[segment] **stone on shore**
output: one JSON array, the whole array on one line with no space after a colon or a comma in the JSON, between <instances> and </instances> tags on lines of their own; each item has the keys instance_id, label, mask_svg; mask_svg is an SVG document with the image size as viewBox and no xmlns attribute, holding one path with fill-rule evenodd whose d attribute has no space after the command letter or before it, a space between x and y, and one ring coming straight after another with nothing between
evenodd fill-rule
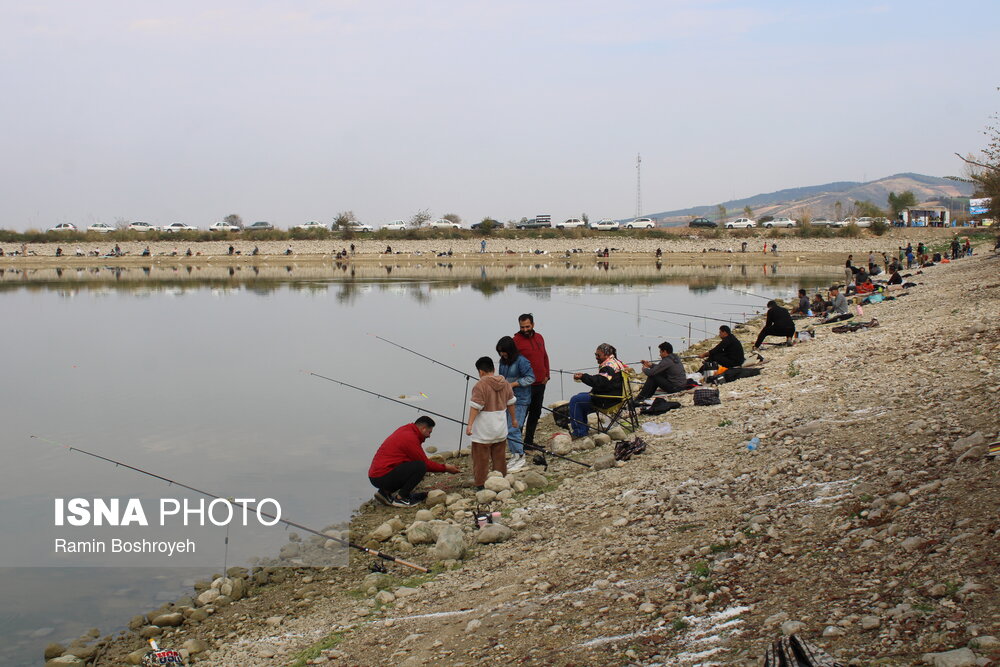
<instances>
[{"instance_id":1,"label":"stone on shore","mask_svg":"<svg viewBox=\"0 0 1000 667\"><path fill-rule=\"evenodd\" d=\"M477 537L477 542L481 544L489 544L503 542L509 539L513 535L513 531L503 524L496 523L489 524L479 530Z\"/></svg>"}]
</instances>

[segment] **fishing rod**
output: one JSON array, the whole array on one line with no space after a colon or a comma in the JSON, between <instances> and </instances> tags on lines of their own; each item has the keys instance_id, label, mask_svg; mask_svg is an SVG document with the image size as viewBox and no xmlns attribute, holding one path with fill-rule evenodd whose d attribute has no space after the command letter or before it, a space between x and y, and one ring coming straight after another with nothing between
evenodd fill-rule
<instances>
[{"instance_id":1,"label":"fishing rod","mask_svg":"<svg viewBox=\"0 0 1000 667\"><path fill-rule=\"evenodd\" d=\"M770 300L771 297L764 296L752 293L748 291L734 288L733 289L735 292L758 298L766 299Z\"/></svg>"},{"instance_id":2,"label":"fishing rod","mask_svg":"<svg viewBox=\"0 0 1000 667\"><path fill-rule=\"evenodd\" d=\"M407 561L380 551L359 545L349 540L340 539L298 523L264 512L258 506L256 510L259 515L318 536L361 551L386 561L398 563L422 572L428 572L427 568ZM188 485L173 479L128 464L121 461L49 439L41 436L31 435L30 437L63 447L67 447L70 452L77 452L113 464L117 467L123 467L164 482L168 484L180 487L213 499L230 500L221 496ZM249 502L246 504L259 504Z\"/></svg>"},{"instance_id":3,"label":"fishing rod","mask_svg":"<svg viewBox=\"0 0 1000 667\"><path fill-rule=\"evenodd\" d=\"M321 375L313 372L309 372L310 375L330 381L359 391L415 409L419 411L451 421L464 426L466 423L460 420L407 403L354 385Z\"/></svg>"},{"instance_id":4,"label":"fishing rod","mask_svg":"<svg viewBox=\"0 0 1000 667\"><path fill-rule=\"evenodd\" d=\"M642 315L628 311L589 304L585 304L566 301L556 301L563 304L574 305L624 314L632 315L636 315L637 317L665 323L681 327L687 327L687 324L672 321L661 318L652 317L647 315Z\"/></svg>"},{"instance_id":5,"label":"fishing rod","mask_svg":"<svg viewBox=\"0 0 1000 667\"><path fill-rule=\"evenodd\" d=\"M692 314L673 311L661 310L658 309L646 308L646 310L671 314L675 314L694 318L707 319L715 321L730 323L734 320L730 319L722 319L709 316Z\"/></svg>"}]
</instances>

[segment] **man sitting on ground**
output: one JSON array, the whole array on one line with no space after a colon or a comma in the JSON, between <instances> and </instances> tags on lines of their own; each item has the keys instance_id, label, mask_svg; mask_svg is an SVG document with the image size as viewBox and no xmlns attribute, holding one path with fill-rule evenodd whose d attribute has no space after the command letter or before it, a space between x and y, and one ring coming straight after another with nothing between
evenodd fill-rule
<instances>
[{"instance_id":1,"label":"man sitting on ground","mask_svg":"<svg viewBox=\"0 0 1000 667\"><path fill-rule=\"evenodd\" d=\"M583 392L570 397L569 410L571 434L574 439L586 436L589 429L587 415L595 410L609 408L620 402L623 394L623 372L629 368L617 359L615 347L603 342L596 348L595 355L599 366L597 374L574 373L574 381L579 381L593 388L590 392Z\"/></svg>"},{"instance_id":2,"label":"man sitting on ground","mask_svg":"<svg viewBox=\"0 0 1000 667\"><path fill-rule=\"evenodd\" d=\"M791 311L793 315L799 315L800 317L807 316L810 309L810 302L805 289L800 288L798 291L798 301L794 309Z\"/></svg>"},{"instance_id":3,"label":"man sitting on ground","mask_svg":"<svg viewBox=\"0 0 1000 667\"><path fill-rule=\"evenodd\" d=\"M414 493L414 489L420 483L427 472L440 472L457 473L461 471L455 466L443 464L429 460L421 445L432 433L435 423L431 417L425 415L420 417L413 423L402 426L392 433L381 445L374 456L368 473L370 481L378 490L375 494L375 500L383 504L398 507L412 507L426 498L427 493Z\"/></svg>"},{"instance_id":4,"label":"man sitting on ground","mask_svg":"<svg viewBox=\"0 0 1000 667\"><path fill-rule=\"evenodd\" d=\"M756 340L753 349L756 350L760 348L767 336L782 336L786 337L786 345L791 346L796 332L795 325L788 310L778 305L776 301L772 300L767 303L767 311L765 323Z\"/></svg>"},{"instance_id":5,"label":"man sitting on ground","mask_svg":"<svg viewBox=\"0 0 1000 667\"><path fill-rule=\"evenodd\" d=\"M823 324L851 319L852 315L849 312L848 304L844 295L840 291L836 285L830 287L831 306L826 318L820 323Z\"/></svg>"},{"instance_id":6,"label":"man sitting on ground","mask_svg":"<svg viewBox=\"0 0 1000 667\"><path fill-rule=\"evenodd\" d=\"M660 389L669 394L684 391L686 384L686 373L682 362L679 356L673 353L673 346L668 342L662 342L659 346L660 361L654 364L646 360L640 361L643 367L642 371L647 378L642 388L635 398L636 403L642 402L652 397L656 390Z\"/></svg>"},{"instance_id":7,"label":"man sitting on ground","mask_svg":"<svg viewBox=\"0 0 1000 667\"><path fill-rule=\"evenodd\" d=\"M732 333L731 328L727 325L721 325L719 329L720 343L708 351L697 356L717 364L722 367L730 368L742 366L745 361L745 354L741 343Z\"/></svg>"},{"instance_id":8,"label":"man sitting on ground","mask_svg":"<svg viewBox=\"0 0 1000 667\"><path fill-rule=\"evenodd\" d=\"M823 315L830 307L830 303L823 299L822 294L818 293L814 296L810 306L815 316Z\"/></svg>"}]
</instances>

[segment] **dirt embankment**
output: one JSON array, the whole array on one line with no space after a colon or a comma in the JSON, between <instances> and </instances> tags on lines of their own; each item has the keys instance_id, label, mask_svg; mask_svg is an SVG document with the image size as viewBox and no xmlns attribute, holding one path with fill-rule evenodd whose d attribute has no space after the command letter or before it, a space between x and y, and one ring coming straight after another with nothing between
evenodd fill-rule
<instances>
[{"instance_id":1,"label":"dirt embankment","mask_svg":"<svg viewBox=\"0 0 1000 667\"><path fill-rule=\"evenodd\" d=\"M916 286L894 300L866 307L862 321L876 316L881 326L841 335L819 326L817 339L789 348L767 348L762 375L722 386L722 405L694 408L690 394L681 398L684 408L647 420L672 424L672 434L642 437L650 444L644 455L598 471L549 458L549 469L511 476L513 494L500 505L513 534L499 544L481 544L463 507L475 503L463 475L442 482L454 496L418 517L416 511L367 506L351 526L352 536L418 563L432 564L444 552L420 539L432 525L464 527L465 558L445 561L451 568L411 579L405 568L391 566L391 576L369 574L370 558L353 553L351 567L327 571L276 569L261 573L246 597L230 604L184 602L172 609L188 619L181 627L161 629L161 643L175 647L192 640L194 662L215 665L335 664L340 665L626 665L757 664L769 640L794 630L848 664L919 664L924 654L962 649L955 659L1000 658L1000 571L997 554L1000 543L1000 463L986 455L986 445L998 438L1000 259L978 256L914 273ZM107 645L101 664L116 664L143 642L131 632ZM609 445L572 455L589 462L608 457ZM757 330L751 325L736 332L747 348ZM431 520L419 529L405 530L416 518ZM752 452L745 443L756 434L762 443ZM556 432L550 418L544 419L545 438ZM148 627L149 618L136 618L135 628Z\"/></svg>"}]
</instances>

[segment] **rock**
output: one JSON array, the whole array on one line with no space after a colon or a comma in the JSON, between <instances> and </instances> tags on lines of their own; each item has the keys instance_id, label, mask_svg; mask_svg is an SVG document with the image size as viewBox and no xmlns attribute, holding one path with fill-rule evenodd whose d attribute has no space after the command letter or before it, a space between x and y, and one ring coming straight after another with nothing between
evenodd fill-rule
<instances>
[{"instance_id":1,"label":"rock","mask_svg":"<svg viewBox=\"0 0 1000 667\"><path fill-rule=\"evenodd\" d=\"M491 502L496 499L497 495L496 491L488 489L484 489L476 493L476 502L479 504L486 504ZM490 483L489 479L485 482Z\"/></svg>"},{"instance_id":2,"label":"rock","mask_svg":"<svg viewBox=\"0 0 1000 667\"><path fill-rule=\"evenodd\" d=\"M369 534L368 539L374 540L380 542L385 542L396 532L391 523L387 521L381 524Z\"/></svg>"},{"instance_id":3,"label":"rock","mask_svg":"<svg viewBox=\"0 0 1000 667\"><path fill-rule=\"evenodd\" d=\"M211 588L198 595L197 600L198 604L202 606L209 604L215 601L221 594L218 589Z\"/></svg>"},{"instance_id":4,"label":"rock","mask_svg":"<svg viewBox=\"0 0 1000 667\"><path fill-rule=\"evenodd\" d=\"M406 539L411 545L430 544L434 543L436 540L433 529L429 522L425 521L415 521L406 529Z\"/></svg>"},{"instance_id":5,"label":"rock","mask_svg":"<svg viewBox=\"0 0 1000 667\"><path fill-rule=\"evenodd\" d=\"M414 517L415 521L430 521L434 519L433 513L427 509L422 509L417 511Z\"/></svg>"},{"instance_id":6,"label":"rock","mask_svg":"<svg viewBox=\"0 0 1000 667\"><path fill-rule=\"evenodd\" d=\"M151 624L160 627L173 627L180 626L183 621L183 615L178 612L162 614L155 617L151 620Z\"/></svg>"},{"instance_id":7,"label":"rock","mask_svg":"<svg viewBox=\"0 0 1000 667\"><path fill-rule=\"evenodd\" d=\"M148 647L129 653L126 657L126 662L131 665L139 665L142 661L143 658L148 651Z\"/></svg>"},{"instance_id":8,"label":"rock","mask_svg":"<svg viewBox=\"0 0 1000 667\"><path fill-rule=\"evenodd\" d=\"M143 615L139 615L132 617L128 624L128 628L134 631L148 624L147 618Z\"/></svg>"},{"instance_id":9,"label":"rock","mask_svg":"<svg viewBox=\"0 0 1000 667\"><path fill-rule=\"evenodd\" d=\"M147 639L160 636L164 631L159 627L150 625L145 627L140 630L138 634L145 639Z\"/></svg>"},{"instance_id":10,"label":"rock","mask_svg":"<svg viewBox=\"0 0 1000 667\"><path fill-rule=\"evenodd\" d=\"M61 656L66 650L62 644L56 643L52 643L47 646L44 651L44 659L48 660L54 658Z\"/></svg>"},{"instance_id":11,"label":"rock","mask_svg":"<svg viewBox=\"0 0 1000 667\"><path fill-rule=\"evenodd\" d=\"M411 587L402 586L393 591L397 598L403 598L415 595L419 592L419 589Z\"/></svg>"},{"instance_id":12,"label":"rock","mask_svg":"<svg viewBox=\"0 0 1000 667\"><path fill-rule=\"evenodd\" d=\"M799 633L806 628L806 624L798 621L789 620L782 623L780 627L783 635L787 636Z\"/></svg>"},{"instance_id":13,"label":"rock","mask_svg":"<svg viewBox=\"0 0 1000 667\"><path fill-rule=\"evenodd\" d=\"M972 638L968 644L969 648L986 652L993 652L1000 649L1000 640L993 636L987 635Z\"/></svg>"},{"instance_id":14,"label":"rock","mask_svg":"<svg viewBox=\"0 0 1000 667\"><path fill-rule=\"evenodd\" d=\"M598 433L593 436L593 439L595 446L603 446L611 444L611 438L608 434L604 433Z\"/></svg>"},{"instance_id":15,"label":"rock","mask_svg":"<svg viewBox=\"0 0 1000 667\"><path fill-rule=\"evenodd\" d=\"M489 544L503 542L509 539L513 536L513 531L503 524L496 523L489 524L479 530L477 536L477 542L481 544Z\"/></svg>"},{"instance_id":16,"label":"rock","mask_svg":"<svg viewBox=\"0 0 1000 667\"><path fill-rule=\"evenodd\" d=\"M551 449L554 453L562 455L568 455L573 449L572 438L566 434L558 434L552 440L551 445Z\"/></svg>"},{"instance_id":17,"label":"rock","mask_svg":"<svg viewBox=\"0 0 1000 667\"><path fill-rule=\"evenodd\" d=\"M789 616L786 612L778 612L768 617L764 622L764 627L771 627L779 624L784 622L784 621L788 620Z\"/></svg>"},{"instance_id":18,"label":"rock","mask_svg":"<svg viewBox=\"0 0 1000 667\"><path fill-rule=\"evenodd\" d=\"M51 659L45 662L45 667L54 667L66 665L77 665L82 666L86 664L84 660L76 656L70 655L66 655Z\"/></svg>"},{"instance_id":19,"label":"rock","mask_svg":"<svg viewBox=\"0 0 1000 667\"><path fill-rule=\"evenodd\" d=\"M875 489L873 485L867 482L862 482L855 485L852 489L852 493L856 496L864 496L862 495L875 496Z\"/></svg>"},{"instance_id":20,"label":"rock","mask_svg":"<svg viewBox=\"0 0 1000 667\"><path fill-rule=\"evenodd\" d=\"M189 654L194 655L208 650L208 645L204 640L195 638L186 640L182 645L181 648L188 651Z\"/></svg>"},{"instance_id":21,"label":"rock","mask_svg":"<svg viewBox=\"0 0 1000 667\"><path fill-rule=\"evenodd\" d=\"M487 477L485 482L483 484L487 491L492 491L496 493L510 489L510 483L502 477Z\"/></svg>"},{"instance_id":22,"label":"rock","mask_svg":"<svg viewBox=\"0 0 1000 667\"><path fill-rule=\"evenodd\" d=\"M282 546L279 551L280 558L285 559L290 559L298 557L301 552L301 546L296 543L290 543Z\"/></svg>"},{"instance_id":23,"label":"rock","mask_svg":"<svg viewBox=\"0 0 1000 667\"><path fill-rule=\"evenodd\" d=\"M279 627L283 623L284 619L284 615L279 615L277 616L268 617L265 621L266 625L273 627Z\"/></svg>"},{"instance_id":24,"label":"rock","mask_svg":"<svg viewBox=\"0 0 1000 667\"><path fill-rule=\"evenodd\" d=\"M436 489L428 492L428 495L424 502L426 506L431 507L436 505L445 503L447 495L443 490Z\"/></svg>"},{"instance_id":25,"label":"rock","mask_svg":"<svg viewBox=\"0 0 1000 667\"><path fill-rule=\"evenodd\" d=\"M901 492L890 494L886 499L891 504L897 506L902 507L910 503L911 499L909 494Z\"/></svg>"},{"instance_id":26,"label":"rock","mask_svg":"<svg viewBox=\"0 0 1000 667\"><path fill-rule=\"evenodd\" d=\"M592 470L603 470L615 467L616 460L613 454L607 454L597 458L592 465Z\"/></svg>"},{"instance_id":27,"label":"rock","mask_svg":"<svg viewBox=\"0 0 1000 667\"><path fill-rule=\"evenodd\" d=\"M861 616L860 623L862 630L867 631L873 630L879 628L881 624L881 619L877 616L871 615Z\"/></svg>"},{"instance_id":28,"label":"rock","mask_svg":"<svg viewBox=\"0 0 1000 667\"><path fill-rule=\"evenodd\" d=\"M481 627L482 623L479 619L471 619L467 624L465 631L467 633L475 632Z\"/></svg>"},{"instance_id":29,"label":"rock","mask_svg":"<svg viewBox=\"0 0 1000 667\"><path fill-rule=\"evenodd\" d=\"M977 663L977 657L971 649L967 648L961 648L950 651L924 654L921 659L927 664L933 665L933 667L974 667Z\"/></svg>"},{"instance_id":30,"label":"rock","mask_svg":"<svg viewBox=\"0 0 1000 667\"><path fill-rule=\"evenodd\" d=\"M639 613L650 614L656 613L657 609L656 605L647 601L639 606Z\"/></svg>"},{"instance_id":31,"label":"rock","mask_svg":"<svg viewBox=\"0 0 1000 667\"><path fill-rule=\"evenodd\" d=\"M592 437L587 436L582 438L575 440L573 444L575 449L583 451L591 450L595 448L595 442Z\"/></svg>"},{"instance_id":32,"label":"rock","mask_svg":"<svg viewBox=\"0 0 1000 667\"><path fill-rule=\"evenodd\" d=\"M521 480L515 480L512 484L512 490L519 493L524 492L528 488L526 484Z\"/></svg>"},{"instance_id":33,"label":"rock","mask_svg":"<svg viewBox=\"0 0 1000 667\"><path fill-rule=\"evenodd\" d=\"M199 622L203 622L208 618L209 614L206 610L202 609L195 609L190 612L187 617L190 621Z\"/></svg>"},{"instance_id":34,"label":"rock","mask_svg":"<svg viewBox=\"0 0 1000 667\"><path fill-rule=\"evenodd\" d=\"M986 444L986 438L982 433L978 431L970 435L959 439L952 443L952 449L956 452L963 452L972 447Z\"/></svg>"},{"instance_id":35,"label":"rock","mask_svg":"<svg viewBox=\"0 0 1000 667\"><path fill-rule=\"evenodd\" d=\"M543 488L549 483L546 477L536 471L531 470L526 472L521 475L520 480L525 484L528 489Z\"/></svg>"},{"instance_id":36,"label":"rock","mask_svg":"<svg viewBox=\"0 0 1000 667\"><path fill-rule=\"evenodd\" d=\"M904 539L900 545L908 552L912 552L920 548L924 543L924 539L920 537L915 536Z\"/></svg>"},{"instance_id":37,"label":"rock","mask_svg":"<svg viewBox=\"0 0 1000 667\"><path fill-rule=\"evenodd\" d=\"M843 628L836 626L827 626L823 631L822 636L827 638L843 636L846 632Z\"/></svg>"},{"instance_id":38,"label":"rock","mask_svg":"<svg viewBox=\"0 0 1000 667\"><path fill-rule=\"evenodd\" d=\"M625 440L628 436L625 430L620 426L616 426L608 430L607 435L614 441Z\"/></svg>"},{"instance_id":39,"label":"rock","mask_svg":"<svg viewBox=\"0 0 1000 667\"><path fill-rule=\"evenodd\" d=\"M385 590L378 592L375 597L376 601L382 604L390 604L396 600L396 596L392 592Z\"/></svg>"},{"instance_id":40,"label":"rock","mask_svg":"<svg viewBox=\"0 0 1000 667\"><path fill-rule=\"evenodd\" d=\"M440 531L434 547L432 550L432 556L438 560L458 560L464 557L466 553L466 548L464 540L464 534L458 526L452 525L446 525L446 527Z\"/></svg>"}]
</instances>

